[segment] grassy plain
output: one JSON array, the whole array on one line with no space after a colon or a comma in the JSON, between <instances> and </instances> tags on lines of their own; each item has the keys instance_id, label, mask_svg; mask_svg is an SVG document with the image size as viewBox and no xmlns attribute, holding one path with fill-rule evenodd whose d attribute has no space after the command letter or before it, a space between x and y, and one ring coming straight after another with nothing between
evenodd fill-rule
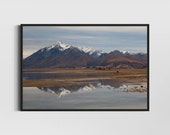
<instances>
[{"instance_id":1,"label":"grassy plain","mask_svg":"<svg viewBox=\"0 0 170 135\"><path fill-rule=\"evenodd\" d=\"M128 83L136 83L147 82L147 68L137 69L132 68L120 69L110 69L101 70L93 68L42 68L32 68L28 69L23 69L23 72L26 73L34 75L35 74L48 74L46 75L53 74L57 74L63 76L61 77L55 78L35 79L34 80L28 79L23 79L23 87L29 87L48 86L64 86L80 84L82 83L83 84L88 83L88 81L104 79L120 79L125 81Z\"/></svg>"}]
</instances>

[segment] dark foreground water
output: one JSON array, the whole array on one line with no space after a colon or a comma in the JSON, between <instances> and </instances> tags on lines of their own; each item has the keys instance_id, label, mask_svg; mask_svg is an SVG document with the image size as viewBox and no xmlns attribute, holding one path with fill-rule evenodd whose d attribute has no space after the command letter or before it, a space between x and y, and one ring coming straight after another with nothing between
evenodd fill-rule
<instances>
[{"instance_id":1,"label":"dark foreground water","mask_svg":"<svg viewBox=\"0 0 170 135\"><path fill-rule=\"evenodd\" d=\"M141 87L141 85L128 85L116 83L113 85L115 86L107 84L106 81L101 82L95 82L84 85L79 85L63 87L23 87L23 109L147 109L147 92L126 92L127 89L131 89L139 87ZM142 84L144 88L146 84Z\"/></svg>"}]
</instances>

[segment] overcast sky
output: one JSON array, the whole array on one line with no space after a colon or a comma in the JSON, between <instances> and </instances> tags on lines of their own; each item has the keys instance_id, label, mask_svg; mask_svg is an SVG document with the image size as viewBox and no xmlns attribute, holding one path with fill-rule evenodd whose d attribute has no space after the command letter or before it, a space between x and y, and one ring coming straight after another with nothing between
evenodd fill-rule
<instances>
[{"instance_id":1,"label":"overcast sky","mask_svg":"<svg viewBox=\"0 0 170 135\"><path fill-rule=\"evenodd\" d=\"M54 44L58 41L60 41L64 42L73 46L79 46L90 47L98 50L102 50L106 52L109 52L115 50L123 50L133 52L142 52L146 53L147 51L147 27L145 26L69 26L24 26L23 29L23 56L24 58L44 47L50 46Z\"/></svg>"}]
</instances>

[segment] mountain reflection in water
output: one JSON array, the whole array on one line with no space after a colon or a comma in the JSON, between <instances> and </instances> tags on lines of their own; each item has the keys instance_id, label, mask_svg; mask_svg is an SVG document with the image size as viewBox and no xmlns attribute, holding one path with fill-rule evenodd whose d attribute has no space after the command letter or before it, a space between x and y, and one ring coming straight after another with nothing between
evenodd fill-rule
<instances>
[{"instance_id":1,"label":"mountain reflection in water","mask_svg":"<svg viewBox=\"0 0 170 135\"><path fill-rule=\"evenodd\" d=\"M142 88L141 89L141 85L128 85L123 82L124 81L108 79L107 80L93 81L88 84L84 84L67 86L60 87L62 86L54 86L48 87L50 86L36 87L45 92L49 92L50 93L55 94L59 97L64 96L70 94L74 92L84 93L85 92L89 92L97 89L98 88L103 88L108 89L113 91L126 92L147 92L145 91L141 91L147 89L146 88L146 86L142 86ZM140 91L134 91L135 89L140 90Z\"/></svg>"}]
</instances>

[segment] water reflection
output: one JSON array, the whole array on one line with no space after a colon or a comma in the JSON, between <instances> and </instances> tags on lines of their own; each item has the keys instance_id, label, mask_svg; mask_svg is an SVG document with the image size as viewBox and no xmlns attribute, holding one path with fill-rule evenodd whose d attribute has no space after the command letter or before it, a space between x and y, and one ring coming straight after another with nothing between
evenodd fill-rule
<instances>
[{"instance_id":1,"label":"water reflection","mask_svg":"<svg viewBox=\"0 0 170 135\"><path fill-rule=\"evenodd\" d=\"M47 86L40 87L36 87L45 92L49 92L50 93L55 94L59 97L64 96L70 94L74 92L82 93L89 92L96 90L98 88L102 88L114 91L123 92L146 92L146 84L137 85L133 84L127 84L120 80L107 79L108 80L93 81L88 84L73 85L69 86L62 86L64 87L58 86L45 87Z\"/></svg>"},{"instance_id":2,"label":"water reflection","mask_svg":"<svg viewBox=\"0 0 170 135\"><path fill-rule=\"evenodd\" d=\"M88 92L96 89L96 87L94 85L90 84L89 85L83 86L79 86L79 88L75 89L75 87L66 88L62 87L53 87L55 86L51 87L38 87L40 90L51 93L55 94L59 97L70 94L70 93L77 92L82 92L80 93L84 92ZM71 89L72 88L74 89Z\"/></svg>"}]
</instances>

